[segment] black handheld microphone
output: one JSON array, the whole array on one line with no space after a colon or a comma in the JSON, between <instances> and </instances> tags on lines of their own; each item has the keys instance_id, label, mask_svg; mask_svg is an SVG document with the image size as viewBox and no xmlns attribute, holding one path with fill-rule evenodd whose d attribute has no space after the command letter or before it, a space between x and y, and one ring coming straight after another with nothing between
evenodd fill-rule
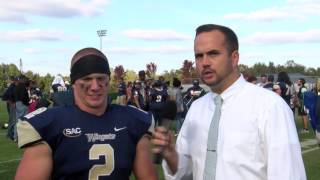
<instances>
[{"instance_id":1,"label":"black handheld microphone","mask_svg":"<svg viewBox=\"0 0 320 180\"><path fill-rule=\"evenodd\" d=\"M171 122L174 121L176 116L177 110L176 102L171 100L164 102L164 104L160 111L161 119L159 122L158 126L160 126L165 127L167 131L169 130ZM155 155L154 158L154 163L156 164L160 164L162 161L162 157L161 153L162 153L161 151L160 153Z\"/></svg>"}]
</instances>

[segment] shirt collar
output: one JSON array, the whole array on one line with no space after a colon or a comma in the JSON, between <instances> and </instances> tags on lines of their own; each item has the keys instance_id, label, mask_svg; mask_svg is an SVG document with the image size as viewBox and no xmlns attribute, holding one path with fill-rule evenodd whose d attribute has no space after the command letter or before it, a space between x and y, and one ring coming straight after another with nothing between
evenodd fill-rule
<instances>
[{"instance_id":1,"label":"shirt collar","mask_svg":"<svg viewBox=\"0 0 320 180\"><path fill-rule=\"evenodd\" d=\"M234 95L238 94L240 90L244 87L247 82L244 78L242 74L241 74L239 78L230 86L220 94L223 100L223 101L227 101L228 99ZM212 100L215 96L219 95L218 94L211 91L212 96Z\"/></svg>"}]
</instances>

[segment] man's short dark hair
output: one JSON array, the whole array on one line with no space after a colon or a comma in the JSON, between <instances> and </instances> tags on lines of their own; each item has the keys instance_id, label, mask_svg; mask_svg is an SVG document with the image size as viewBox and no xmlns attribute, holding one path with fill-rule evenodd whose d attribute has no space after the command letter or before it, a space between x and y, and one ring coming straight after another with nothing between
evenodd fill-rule
<instances>
[{"instance_id":1,"label":"man's short dark hair","mask_svg":"<svg viewBox=\"0 0 320 180\"><path fill-rule=\"evenodd\" d=\"M304 78L303 78L299 78L299 79L303 86L306 82Z\"/></svg>"},{"instance_id":2,"label":"man's short dark hair","mask_svg":"<svg viewBox=\"0 0 320 180\"><path fill-rule=\"evenodd\" d=\"M233 51L238 50L239 46L238 41L238 39L234 31L229 28L228 27L214 24L206 24L199 26L196 30L196 36L197 36L201 33L206 32L210 32L216 30L217 30L224 34L225 35L225 39L226 47L230 55Z\"/></svg>"},{"instance_id":3,"label":"man's short dark hair","mask_svg":"<svg viewBox=\"0 0 320 180\"><path fill-rule=\"evenodd\" d=\"M181 81L179 79L175 78L173 80L173 87L180 87L181 85Z\"/></svg>"},{"instance_id":4,"label":"man's short dark hair","mask_svg":"<svg viewBox=\"0 0 320 180\"><path fill-rule=\"evenodd\" d=\"M142 75L144 76L145 75L145 71L144 70L140 70L138 73L139 76Z\"/></svg>"},{"instance_id":5,"label":"man's short dark hair","mask_svg":"<svg viewBox=\"0 0 320 180\"><path fill-rule=\"evenodd\" d=\"M289 76L287 72L283 71L282 71L278 73L278 77L277 81L280 82L284 82L289 85L291 85L290 77Z\"/></svg>"}]
</instances>

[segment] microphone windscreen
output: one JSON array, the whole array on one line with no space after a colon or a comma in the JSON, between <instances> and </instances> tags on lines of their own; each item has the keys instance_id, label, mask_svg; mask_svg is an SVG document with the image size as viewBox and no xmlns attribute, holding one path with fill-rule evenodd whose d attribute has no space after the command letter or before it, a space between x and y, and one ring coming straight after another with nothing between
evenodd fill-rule
<instances>
[{"instance_id":1,"label":"microphone windscreen","mask_svg":"<svg viewBox=\"0 0 320 180\"><path fill-rule=\"evenodd\" d=\"M176 102L171 100L167 101L165 101L163 107L160 112L162 116L162 118L173 120L174 120L176 116L177 110Z\"/></svg>"},{"instance_id":2,"label":"microphone windscreen","mask_svg":"<svg viewBox=\"0 0 320 180\"><path fill-rule=\"evenodd\" d=\"M167 129L169 129L171 122L175 119L177 111L177 109L176 102L171 100L167 101L165 101L161 109L160 110L161 118L162 118L160 122L159 120L159 125L162 126L163 126ZM160 154L156 154L154 157L154 163L157 164L161 164L162 160L162 155Z\"/></svg>"}]
</instances>

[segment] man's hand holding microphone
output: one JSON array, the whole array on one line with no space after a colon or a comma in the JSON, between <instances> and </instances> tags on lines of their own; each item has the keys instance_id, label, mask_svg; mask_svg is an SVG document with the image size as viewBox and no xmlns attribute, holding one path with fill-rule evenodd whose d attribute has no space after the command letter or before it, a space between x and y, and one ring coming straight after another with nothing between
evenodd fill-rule
<instances>
[{"instance_id":1,"label":"man's hand holding microphone","mask_svg":"<svg viewBox=\"0 0 320 180\"><path fill-rule=\"evenodd\" d=\"M159 164L161 163L161 159L164 158L166 161L172 172L174 174L177 170L178 161L178 157L177 153L175 149L175 143L174 132L170 130L169 130L171 122L174 120L176 115L177 109L176 103L173 101L167 101L161 111L162 117L161 123L155 128L152 139L153 148L152 150L155 155L154 159L154 163Z\"/></svg>"}]
</instances>

